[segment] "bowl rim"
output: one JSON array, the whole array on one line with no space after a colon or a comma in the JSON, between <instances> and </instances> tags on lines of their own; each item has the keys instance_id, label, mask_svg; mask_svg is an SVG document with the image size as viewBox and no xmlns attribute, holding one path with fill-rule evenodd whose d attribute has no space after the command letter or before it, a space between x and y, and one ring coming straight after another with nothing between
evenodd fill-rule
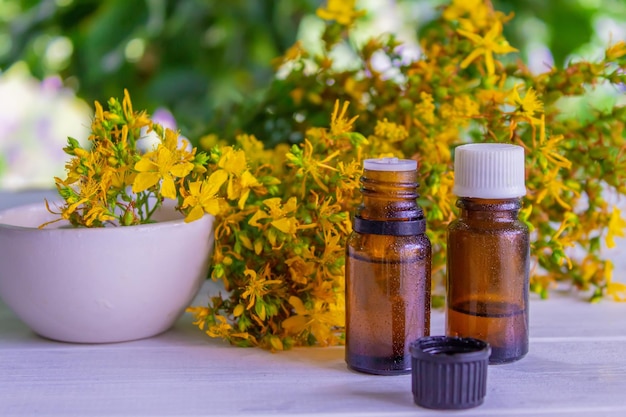
<instances>
[{"instance_id":1,"label":"bowl rim","mask_svg":"<svg viewBox=\"0 0 626 417\"><path fill-rule=\"evenodd\" d=\"M206 213L202 218L185 224L185 216L181 213L177 211L178 218L167 220L155 220L155 222L136 225L126 226L96 227L91 228L87 227L73 227L65 220L61 220L60 223L69 225L69 227L60 227L40 228L37 226L21 226L5 222L3 218L8 215L14 212L40 212L47 211L46 205L43 202L39 203L31 203L11 207L0 210L0 230L32 231L42 233L73 233L77 231L92 233L114 233L115 230L131 230L152 229L158 227L173 227L190 224L208 222L212 223L215 220L213 215ZM175 212L176 201L167 199L163 203L161 210L171 210ZM62 200L52 200L48 204L58 203L62 203Z\"/></svg>"}]
</instances>

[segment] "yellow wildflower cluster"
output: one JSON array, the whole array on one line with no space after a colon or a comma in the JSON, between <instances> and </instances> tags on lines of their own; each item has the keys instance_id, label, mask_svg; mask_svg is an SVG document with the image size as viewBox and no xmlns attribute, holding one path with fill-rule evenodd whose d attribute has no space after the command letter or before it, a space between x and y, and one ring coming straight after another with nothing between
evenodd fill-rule
<instances>
[{"instance_id":1,"label":"yellow wildflower cluster","mask_svg":"<svg viewBox=\"0 0 626 417\"><path fill-rule=\"evenodd\" d=\"M229 295L213 297L208 307L193 307L188 310L196 315L196 324L212 337L220 337L242 346L256 345L275 350L309 344L332 345L342 343L345 305L344 292L344 242L351 229L349 217L357 202L361 156L369 153L369 145L363 136L352 131L355 118L347 117L348 103L341 105L337 102L334 107L330 128L311 128L302 143L289 148L279 147L272 151L264 148L262 142L249 135L238 135L235 146L215 146L210 149L207 168L212 173L207 182L219 188L222 196L216 231L216 243L211 277L223 283ZM260 153L268 158L257 158ZM216 181L211 177L221 175Z\"/></svg>"},{"instance_id":2,"label":"yellow wildflower cluster","mask_svg":"<svg viewBox=\"0 0 626 417\"><path fill-rule=\"evenodd\" d=\"M622 42L610 47L601 63L578 62L535 76L520 62L505 63L506 55L515 51L502 35L502 27L511 17L493 10L488 0L454 0L424 35L421 44L423 54L418 60L408 61L399 55L399 44L392 36L366 40L354 55L358 58L349 69L334 66L335 48L347 46L350 32L364 12L354 9L355 1L330 1L316 13L325 21L323 53L310 53L299 43L275 61L281 74L267 90L268 97L281 98L248 119L271 130L257 135L241 134L229 141L211 133L198 141L204 149L201 153L178 142L178 134L152 124L144 112L134 112L127 93L122 103L112 99L106 112L97 104L90 152L69 141L68 179L56 181L67 202L61 215L78 225L97 226L112 221L127 225L145 221L153 208L147 202L175 197L190 222L208 212L217 216L211 278L222 283L225 291L211 296L208 305L189 308L197 326L211 337L223 338L236 345L281 350L300 345L331 345L343 343L345 241L352 229L350 217L361 200L359 185L362 159L391 156L417 159L421 178L419 203L425 209L432 248L433 289L441 289L445 274L446 228L457 212L452 192L454 148L466 142L515 143L525 147L528 191L520 217L533 229L531 289L545 297L559 282L592 293L592 301L606 296L626 300L626 286L612 281L613 265L602 257L602 246L613 247L615 237L625 236L626 223L619 209L605 201L606 191L626 195L626 159L624 133L626 106L615 106L609 110L590 110L586 118L575 118L562 113L558 101L563 96L581 96L600 81L617 85L626 82L626 47ZM144 129L154 129L162 140L156 148L140 155L134 148ZM283 143L273 148L265 147L262 134L274 140L276 126L287 127ZM384 54L393 65L393 77L372 62ZM327 129L319 127L318 120L326 120ZM286 145L293 138L303 138L296 144Z\"/></svg>"},{"instance_id":3,"label":"yellow wildflower cluster","mask_svg":"<svg viewBox=\"0 0 626 417\"><path fill-rule=\"evenodd\" d=\"M90 148L85 150L74 138L68 138L68 146L63 150L72 157L66 165L67 178L55 178L57 188L66 203L60 208L60 219L65 219L75 226L98 227L106 224L127 226L151 222L152 216L166 198L182 202L181 211L187 213L186 222L202 217L205 211L214 214L218 211L210 193L214 185L201 187L200 175L205 172L206 154L196 152L195 148L188 150L186 141L179 142L179 134L152 122L145 111L137 112L133 110L129 93L125 90L122 102L115 98L110 98L106 112L100 103L95 103L95 115L91 125ZM155 131L160 140L156 148L143 154L139 150L138 141L151 131Z\"/></svg>"},{"instance_id":4,"label":"yellow wildflower cluster","mask_svg":"<svg viewBox=\"0 0 626 417\"><path fill-rule=\"evenodd\" d=\"M359 196L353 193L358 184L353 180L348 188L335 189L331 180L365 157L394 156L417 159L422 177L419 201L427 214L429 236L433 244L433 288L442 288L445 272L445 229L457 210L452 192L454 147L467 142L492 142L515 143L526 148L527 192L521 217L533 229L531 289L545 297L559 283L589 292L594 300L608 295L620 299L620 286L612 280L610 264L602 256L601 248L614 246L614 237L623 236L626 225L623 213L605 200L607 191L626 195L626 155L623 151L626 108L618 105L603 112L590 107L584 119L561 112L561 97L580 97L600 83L622 85L626 80L626 48L622 41L608 48L604 59L596 63L580 61L535 76L514 54L517 50L503 36L503 28L514 15L497 12L487 0L452 0L435 23L423 31L420 43L422 55L413 62L400 55L402 45L391 35L377 36L356 46L350 35L364 11L355 9L355 2L330 1L316 13L325 21L322 53L307 50L300 42L277 60L281 76L270 87L267 97L285 97L272 103L272 113L260 108L254 123L263 126L292 126L285 134L285 142L296 134L306 137L286 158L292 168L277 176L290 191L283 196L281 209L293 226L290 230L297 239L311 231L305 225L320 224L319 215L302 215L302 207L340 206L343 210L358 203ZM309 298L307 311L314 311L319 282L301 278L292 278ZM287 269L309 275L315 268L313 259L288 256ZM350 68L333 64L337 49L353 48L355 59ZM308 133L315 121L329 119L330 129L318 144ZM334 228L339 235L320 234L326 238L339 236L339 247L350 229L346 210L344 229ZM346 137L361 138L359 149L341 149ZM297 197L296 208L288 212L284 209L291 195ZM393 66L389 72L374 63L382 57ZM284 297L283 307L292 312L301 308ZM278 239L275 250L284 251L287 245ZM277 133L255 129L259 137ZM264 216L271 216L272 210L263 204ZM307 116L294 124L293 114ZM336 105L350 101L350 108ZM298 250L309 256L310 252L303 247ZM273 160L281 160L282 150ZM358 163L352 177L358 174ZM329 195L336 199L328 203Z\"/></svg>"}]
</instances>

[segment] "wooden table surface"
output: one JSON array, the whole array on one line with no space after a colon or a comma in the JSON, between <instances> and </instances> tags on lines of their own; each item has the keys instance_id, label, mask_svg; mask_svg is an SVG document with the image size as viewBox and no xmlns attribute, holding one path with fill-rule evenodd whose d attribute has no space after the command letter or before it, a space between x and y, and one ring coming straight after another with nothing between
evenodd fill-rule
<instances>
[{"instance_id":1,"label":"wooden table surface","mask_svg":"<svg viewBox=\"0 0 626 417\"><path fill-rule=\"evenodd\" d=\"M487 395L483 406L465 411L431 411L414 406L409 376L372 376L349 371L345 366L343 348L299 348L276 354L253 348L237 348L210 338L193 326L189 315L183 316L171 330L154 338L116 344L86 345L59 343L35 336L0 300L0 416L266 416L443 416L626 416L626 305L608 301L592 305L574 295L554 294L548 302L532 298L530 309L531 341L528 356L517 363L489 367ZM42 192L16 193L0 192L0 208L40 200ZM432 311L432 334L442 334L444 317L442 311ZM203 304L212 288L206 284L194 303Z\"/></svg>"}]
</instances>

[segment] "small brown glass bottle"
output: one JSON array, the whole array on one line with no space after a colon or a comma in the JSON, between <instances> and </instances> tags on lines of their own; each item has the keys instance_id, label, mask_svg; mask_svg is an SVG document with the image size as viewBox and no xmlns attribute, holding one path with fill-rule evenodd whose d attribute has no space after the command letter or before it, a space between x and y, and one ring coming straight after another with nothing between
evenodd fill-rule
<instances>
[{"instance_id":1,"label":"small brown glass bottle","mask_svg":"<svg viewBox=\"0 0 626 417\"><path fill-rule=\"evenodd\" d=\"M361 179L363 200L354 218L353 231L348 240L346 250L346 360L348 367L354 370L374 374L389 375L410 373L411 368L410 343L419 337L429 335L430 326L431 244L425 233L425 221L422 210L417 204L417 163L412 160L399 160L395 158L365 159L363 175Z\"/></svg>"},{"instance_id":2,"label":"small brown glass bottle","mask_svg":"<svg viewBox=\"0 0 626 417\"><path fill-rule=\"evenodd\" d=\"M503 144L470 144L458 147L455 152L455 181L454 192L459 198L456 206L460 208L460 217L451 223L448 229L447 262L446 334L450 336L471 337L486 340L491 346L490 363L506 363L521 359L528 351L529 230L518 218L522 197L526 192L524 181L524 149L518 146Z\"/></svg>"}]
</instances>

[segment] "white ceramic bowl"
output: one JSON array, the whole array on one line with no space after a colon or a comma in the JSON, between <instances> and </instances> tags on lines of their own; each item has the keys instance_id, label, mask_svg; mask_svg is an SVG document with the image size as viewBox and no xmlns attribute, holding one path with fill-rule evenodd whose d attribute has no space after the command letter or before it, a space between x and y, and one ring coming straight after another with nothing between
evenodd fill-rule
<instances>
[{"instance_id":1,"label":"white ceramic bowl","mask_svg":"<svg viewBox=\"0 0 626 417\"><path fill-rule=\"evenodd\" d=\"M158 223L127 227L112 227L88 229L68 228L62 221L38 230L39 225L55 218L42 204L17 207L0 211L0 297L20 319L41 336L61 341L84 343L118 342L150 337L170 328L195 296L207 274L213 243L213 216L205 215L202 219L186 224L181 216L169 204L154 215Z\"/></svg>"}]
</instances>

